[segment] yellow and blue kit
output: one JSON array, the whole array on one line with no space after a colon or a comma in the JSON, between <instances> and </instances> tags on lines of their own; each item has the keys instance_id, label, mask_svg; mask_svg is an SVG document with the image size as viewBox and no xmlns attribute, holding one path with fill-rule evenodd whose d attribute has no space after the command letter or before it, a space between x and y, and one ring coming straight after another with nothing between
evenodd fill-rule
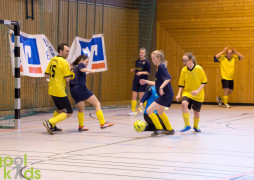
<instances>
[{"instance_id":1,"label":"yellow and blue kit","mask_svg":"<svg viewBox=\"0 0 254 180\"><path fill-rule=\"evenodd\" d=\"M135 66L135 73L133 81L133 86L132 91L139 92L145 92L146 90L147 85L140 85L139 80L142 79L146 79L146 80L148 79L148 75L143 75L143 74L139 76L136 75L137 72L143 71L147 71L149 74L151 70L150 67L150 62L146 59L142 60L138 59L137 61L136 59Z\"/></svg>"},{"instance_id":2,"label":"yellow and blue kit","mask_svg":"<svg viewBox=\"0 0 254 180\"><path fill-rule=\"evenodd\" d=\"M170 81L163 89L164 94L161 96L159 93L159 89L161 85L162 85L165 80L172 79L166 67L162 62L158 67L158 69L156 73L155 80L156 91L159 96L160 97L156 99L155 102L161 105L166 107L170 107L173 100L173 96L174 96L173 90Z\"/></svg>"},{"instance_id":3,"label":"yellow and blue kit","mask_svg":"<svg viewBox=\"0 0 254 180\"><path fill-rule=\"evenodd\" d=\"M70 89L71 95L75 101L77 103L81 101L83 101L87 99L93 95L93 93L89 90L87 89L86 84L86 72L81 72L80 70L87 67L84 65L86 64L80 63L76 65L72 68L72 74L71 79L69 83L70 85Z\"/></svg>"}]
</instances>

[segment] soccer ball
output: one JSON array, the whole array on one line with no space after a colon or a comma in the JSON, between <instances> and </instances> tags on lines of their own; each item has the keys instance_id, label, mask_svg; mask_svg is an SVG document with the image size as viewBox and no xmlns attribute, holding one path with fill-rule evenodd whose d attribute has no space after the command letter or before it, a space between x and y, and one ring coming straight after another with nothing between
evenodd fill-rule
<instances>
[{"instance_id":1,"label":"soccer ball","mask_svg":"<svg viewBox=\"0 0 254 180\"><path fill-rule=\"evenodd\" d=\"M134 124L134 129L138 132L143 132L144 131L146 127L146 123L141 120L137 120Z\"/></svg>"}]
</instances>

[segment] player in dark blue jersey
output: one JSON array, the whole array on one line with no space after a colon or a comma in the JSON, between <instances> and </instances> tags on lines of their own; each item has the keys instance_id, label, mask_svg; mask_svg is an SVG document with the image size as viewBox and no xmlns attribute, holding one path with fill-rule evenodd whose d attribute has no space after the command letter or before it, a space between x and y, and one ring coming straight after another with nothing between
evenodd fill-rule
<instances>
[{"instance_id":1,"label":"player in dark blue jersey","mask_svg":"<svg viewBox=\"0 0 254 180\"><path fill-rule=\"evenodd\" d=\"M156 109L159 116L162 120L167 130L165 131L164 132L165 134L169 134L171 135L175 133L175 132L170 123L168 119L168 118L164 112L165 107L170 107L173 100L173 89L172 89L170 81L171 81L171 77L166 67L166 63L163 51L159 50L155 50L157 51L153 51L151 55L153 64L157 66L158 68L155 78L155 82L153 81L146 80L142 79L140 81L141 84L147 84L152 85L156 87L156 91L159 96L148 108L147 111L148 116L151 118L156 128L156 131L150 135L158 135L162 133L163 133L163 132L163 128L157 116L154 112Z\"/></svg>"},{"instance_id":2,"label":"player in dark blue jersey","mask_svg":"<svg viewBox=\"0 0 254 180\"><path fill-rule=\"evenodd\" d=\"M151 86L151 87L147 89L147 90L140 101L139 107L143 107L144 102L147 102L144 113L144 118L147 123L145 130L146 131L154 131L156 130L155 125L154 125L152 120L151 119L148 115L147 112L147 108L159 97L156 91L156 90L155 86ZM160 122L163 127L164 130L166 130L166 128L162 120L157 114L157 111L153 112L158 116L158 118Z\"/></svg>"},{"instance_id":3,"label":"player in dark blue jersey","mask_svg":"<svg viewBox=\"0 0 254 180\"><path fill-rule=\"evenodd\" d=\"M101 129L114 125L111 123L105 123L103 112L102 112L99 100L96 97L91 91L87 89L86 84L86 72L94 73L97 71L95 70L89 70L85 67L88 65L89 60L88 56L84 55L80 55L72 64L72 70L71 68L72 76L70 82L69 82L71 94L77 105L79 110L78 109L79 130L80 131L87 131L88 129L84 127L84 111L85 105L84 101L86 100L95 107L97 117L98 117L100 124Z\"/></svg>"},{"instance_id":4,"label":"player in dark blue jersey","mask_svg":"<svg viewBox=\"0 0 254 180\"><path fill-rule=\"evenodd\" d=\"M141 100L141 99L144 94L146 90L146 84L142 85L139 83L140 79L145 79L147 80L150 73L150 63L146 58L146 49L144 48L140 48L139 53L139 57L140 57L135 63L135 69L131 69L131 72L135 72L134 79L133 78L132 96L131 106L132 112L128 114L130 115L128 116L132 116L135 114L137 102L137 95L139 96L139 100Z\"/></svg>"}]
</instances>

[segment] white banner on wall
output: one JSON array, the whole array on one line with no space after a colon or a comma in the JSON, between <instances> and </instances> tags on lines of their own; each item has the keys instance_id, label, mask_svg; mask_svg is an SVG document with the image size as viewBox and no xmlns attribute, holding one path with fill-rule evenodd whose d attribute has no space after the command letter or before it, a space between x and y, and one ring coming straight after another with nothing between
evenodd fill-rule
<instances>
[{"instance_id":1,"label":"white banner on wall","mask_svg":"<svg viewBox=\"0 0 254 180\"><path fill-rule=\"evenodd\" d=\"M25 76L36 77L44 77L44 73L49 62L52 58L58 54L47 37L43 34L36 35L32 35L21 32L20 35L20 60L21 58L20 67L20 71L21 75ZM92 39L85 39L77 37L74 40L70 48L70 53L67 60L71 63L80 55L87 54L90 60L88 65L88 69L97 69L98 72L103 71L107 71L106 52L105 54L104 38L102 34L93 35ZM10 41L11 60L13 71L14 73L14 35L13 31L10 31L9 41Z\"/></svg>"},{"instance_id":2,"label":"white banner on wall","mask_svg":"<svg viewBox=\"0 0 254 180\"><path fill-rule=\"evenodd\" d=\"M37 77L44 77L44 73L49 62L51 58L52 58L57 55L56 51L49 40L48 39L44 34L34 35L27 34L23 32L20 32L20 60L21 58L20 67L20 74L24 76ZM14 35L13 31L10 31L9 41L10 41L11 60L13 69L14 69Z\"/></svg>"},{"instance_id":3,"label":"white banner on wall","mask_svg":"<svg viewBox=\"0 0 254 180\"><path fill-rule=\"evenodd\" d=\"M92 35L92 39L85 39L78 37L75 38L71 46L70 51L68 58L68 60L70 63L74 61L78 56L86 54L89 58L89 63L87 68L90 69L95 69L98 71L96 72L106 71L108 70L107 65L105 48L104 43L104 37L102 34Z\"/></svg>"}]
</instances>

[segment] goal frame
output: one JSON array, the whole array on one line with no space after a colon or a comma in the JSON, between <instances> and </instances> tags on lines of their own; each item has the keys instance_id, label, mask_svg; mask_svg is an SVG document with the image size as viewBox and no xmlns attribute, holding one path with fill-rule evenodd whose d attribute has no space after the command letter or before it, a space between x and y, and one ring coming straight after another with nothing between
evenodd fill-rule
<instances>
[{"instance_id":1,"label":"goal frame","mask_svg":"<svg viewBox=\"0 0 254 180\"><path fill-rule=\"evenodd\" d=\"M15 26L14 27L14 53L15 61L14 59L15 69L14 74L15 78L15 82L14 80L15 86L14 84L15 90L15 106L14 104L15 112L15 116L14 114L15 122L15 129L20 129L20 111L21 107L20 92L20 25L19 21L4 20L0 20L0 24L9 25Z\"/></svg>"}]
</instances>

